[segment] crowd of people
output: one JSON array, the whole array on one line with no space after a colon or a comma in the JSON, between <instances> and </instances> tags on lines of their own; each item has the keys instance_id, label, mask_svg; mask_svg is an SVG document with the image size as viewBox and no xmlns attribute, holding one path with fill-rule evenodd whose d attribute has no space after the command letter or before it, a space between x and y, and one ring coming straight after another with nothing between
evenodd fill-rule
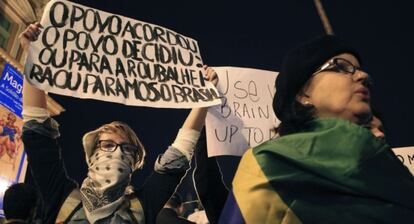
<instances>
[{"instance_id":1,"label":"crowd of people","mask_svg":"<svg viewBox=\"0 0 414 224\"><path fill-rule=\"evenodd\" d=\"M279 136L246 151L241 160L230 189L224 186L216 162L207 157L203 129L207 108L193 108L170 146L157 158L153 172L142 186L131 186L131 174L141 169L147 152L133 129L123 122L113 121L85 134L82 139L88 170L87 176L79 185L67 176L57 139L60 135L57 122L49 116L46 107L45 93L25 81L23 96L23 109L24 124L22 137L28 157L29 168L33 176L37 192L43 203L43 223L194 223L179 217L182 200L175 192L195 152L197 167L194 177L197 194L210 223L408 223L414 213L414 178L393 153L385 140L380 120L374 116L371 107L370 76L364 71L358 51L336 36L324 35L301 44L289 51L285 57L275 84L276 92L273 102L273 109L281 123L276 129ZM29 26L21 35L22 45L27 46L30 41L36 40L41 31L40 23ZM205 79L216 85L219 80L214 70L205 66ZM6 217L12 221L17 218L10 215L12 201L6 201ZM200 146L193 152L201 134ZM17 217L21 223L30 219Z\"/></svg>"}]
</instances>

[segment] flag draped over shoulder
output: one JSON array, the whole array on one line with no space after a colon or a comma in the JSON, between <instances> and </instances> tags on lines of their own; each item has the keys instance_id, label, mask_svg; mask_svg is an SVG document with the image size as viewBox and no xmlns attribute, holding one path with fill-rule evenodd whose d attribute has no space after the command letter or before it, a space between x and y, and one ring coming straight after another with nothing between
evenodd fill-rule
<instances>
[{"instance_id":1,"label":"flag draped over shoulder","mask_svg":"<svg viewBox=\"0 0 414 224\"><path fill-rule=\"evenodd\" d=\"M241 161L233 182L232 194L228 199L220 219L220 223L398 223L410 223L414 215L414 178L393 153L383 139L376 138L366 129L344 120L332 119L318 119L311 122L308 130L297 134L288 135L267 142L246 152Z\"/></svg>"}]
</instances>

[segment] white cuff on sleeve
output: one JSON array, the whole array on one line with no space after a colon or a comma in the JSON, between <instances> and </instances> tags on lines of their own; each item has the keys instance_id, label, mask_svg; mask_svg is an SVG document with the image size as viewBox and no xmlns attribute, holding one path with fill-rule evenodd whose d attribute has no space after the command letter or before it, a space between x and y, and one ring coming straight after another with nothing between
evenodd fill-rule
<instances>
[{"instance_id":1,"label":"white cuff on sleeve","mask_svg":"<svg viewBox=\"0 0 414 224\"><path fill-rule=\"evenodd\" d=\"M38 107L32 107L28 106L30 107L24 107L23 110L22 114L23 116L23 121L26 122L31 120L35 120L39 122L39 123L43 123L46 119L50 117L49 113L48 113L47 109Z\"/></svg>"},{"instance_id":2,"label":"white cuff on sleeve","mask_svg":"<svg viewBox=\"0 0 414 224\"><path fill-rule=\"evenodd\" d=\"M190 161L192 157L194 149L195 146L200 136L200 132L192 129L180 129L174 142L172 146L181 152Z\"/></svg>"}]
</instances>

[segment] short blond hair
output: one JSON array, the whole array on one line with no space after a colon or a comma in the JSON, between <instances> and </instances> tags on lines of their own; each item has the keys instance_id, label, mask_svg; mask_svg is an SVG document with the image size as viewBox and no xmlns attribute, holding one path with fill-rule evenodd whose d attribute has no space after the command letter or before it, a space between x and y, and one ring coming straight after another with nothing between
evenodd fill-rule
<instances>
[{"instance_id":1,"label":"short blond hair","mask_svg":"<svg viewBox=\"0 0 414 224\"><path fill-rule=\"evenodd\" d=\"M145 149L142 143L138 137L135 131L131 128L126 123L119 121L114 121L110 123L103 125L97 129L84 135L83 141L86 154L87 161L89 165L89 159L92 154L96 148L99 138L102 133L113 133L122 136L126 137L129 142L134 145L138 147L138 150L135 159L135 163L134 168L135 170L139 169L143 167L146 153Z\"/></svg>"}]
</instances>

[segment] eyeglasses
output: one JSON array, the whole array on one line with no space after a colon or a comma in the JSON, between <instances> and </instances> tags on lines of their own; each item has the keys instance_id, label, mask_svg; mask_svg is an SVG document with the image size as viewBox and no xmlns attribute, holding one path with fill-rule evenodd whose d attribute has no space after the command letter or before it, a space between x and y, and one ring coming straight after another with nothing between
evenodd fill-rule
<instances>
[{"instance_id":1,"label":"eyeglasses","mask_svg":"<svg viewBox=\"0 0 414 224\"><path fill-rule=\"evenodd\" d=\"M354 75L357 70L361 70L362 69L358 66L353 65L351 62L345 59L341 58L333 58L323 65L315 72L314 71L314 75L323 71L332 71L336 72L349 74Z\"/></svg>"},{"instance_id":2,"label":"eyeglasses","mask_svg":"<svg viewBox=\"0 0 414 224\"><path fill-rule=\"evenodd\" d=\"M138 151L138 147L135 145L127 143L122 144L118 144L115 142L111 140L99 140L97 146L100 150L107 152L113 152L117 149L118 145L125 154L134 155Z\"/></svg>"}]
</instances>

